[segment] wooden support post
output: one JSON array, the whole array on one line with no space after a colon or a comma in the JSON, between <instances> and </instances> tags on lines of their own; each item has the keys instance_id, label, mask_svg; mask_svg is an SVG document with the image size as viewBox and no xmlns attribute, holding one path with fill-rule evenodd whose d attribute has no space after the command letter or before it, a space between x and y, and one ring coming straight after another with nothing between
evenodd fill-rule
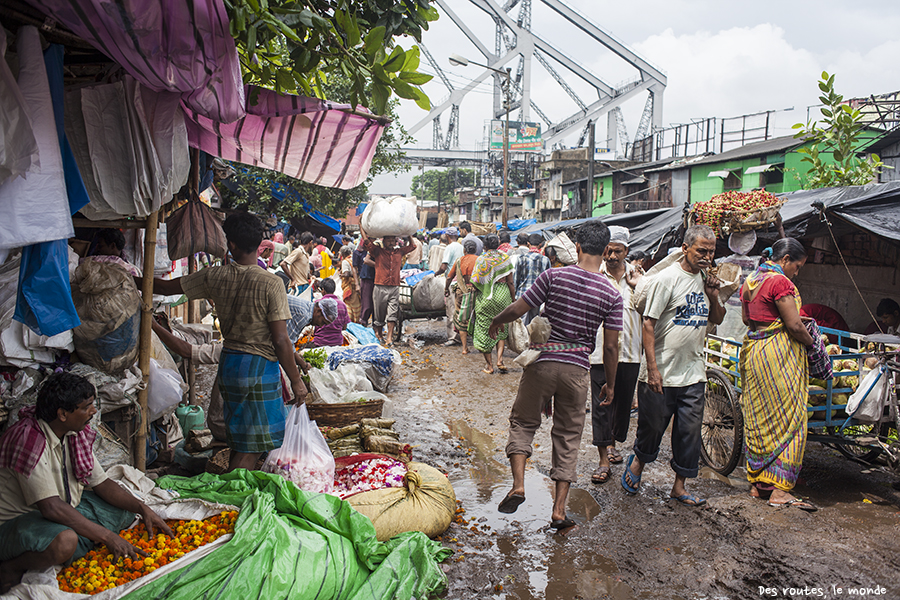
<instances>
[{"instance_id":1,"label":"wooden support post","mask_svg":"<svg viewBox=\"0 0 900 600\"><path fill-rule=\"evenodd\" d=\"M200 183L199 148L192 148L190 156L191 162L190 180L191 194L191 202L195 194L199 195L202 190L199 189ZM185 367L188 379L187 383L189 388L188 395L188 401L190 405L196 405L196 379L195 366L192 359L186 359L185 363ZM196 323L196 301L188 299L187 304L187 323ZM188 257L188 274L192 274L196 271L194 254Z\"/></svg>"},{"instance_id":2,"label":"wooden support post","mask_svg":"<svg viewBox=\"0 0 900 600\"><path fill-rule=\"evenodd\" d=\"M138 394L139 421L135 436L133 454L135 461L135 467L142 471L146 471L146 444L149 426L148 395L150 361L151 355L151 336L152 305L156 241L158 225L159 209L148 215L144 244L144 262L143 266L141 315L138 365L142 375L144 387Z\"/></svg>"},{"instance_id":3,"label":"wooden support post","mask_svg":"<svg viewBox=\"0 0 900 600\"><path fill-rule=\"evenodd\" d=\"M197 405L196 382L196 373L195 366L192 359L186 359L185 365L188 379L187 383L189 387L188 396L189 405ZM197 321L196 316L196 302L193 300L188 300L187 305L187 323L194 323ZM194 256L188 256L188 274L193 274L196 270Z\"/></svg>"}]
</instances>

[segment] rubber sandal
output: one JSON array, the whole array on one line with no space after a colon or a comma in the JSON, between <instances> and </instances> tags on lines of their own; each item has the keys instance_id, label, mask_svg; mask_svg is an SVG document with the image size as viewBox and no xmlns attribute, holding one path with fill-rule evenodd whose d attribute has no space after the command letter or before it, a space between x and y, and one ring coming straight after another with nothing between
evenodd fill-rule
<instances>
[{"instance_id":1,"label":"rubber sandal","mask_svg":"<svg viewBox=\"0 0 900 600\"><path fill-rule=\"evenodd\" d=\"M499 373L504 374L508 373L508 368L504 365L497 364L497 371L498 369Z\"/></svg>"},{"instance_id":2,"label":"rubber sandal","mask_svg":"<svg viewBox=\"0 0 900 600\"><path fill-rule=\"evenodd\" d=\"M769 507L779 508L793 506L806 512L815 512L819 509L809 501L797 498L795 498L786 502L778 503L773 503L771 500L766 502Z\"/></svg>"},{"instance_id":3,"label":"rubber sandal","mask_svg":"<svg viewBox=\"0 0 900 600\"><path fill-rule=\"evenodd\" d=\"M607 467L600 466L592 473L591 478L591 482L595 484L601 484L606 483L610 479L611 475L611 471L610 467L606 466Z\"/></svg>"},{"instance_id":4,"label":"rubber sandal","mask_svg":"<svg viewBox=\"0 0 900 600\"><path fill-rule=\"evenodd\" d=\"M576 522L567 516L565 519L557 520L552 520L550 524L550 528L557 530L557 531L567 529L576 526Z\"/></svg>"},{"instance_id":5,"label":"rubber sandal","mask_svg":"<svg viewBox=\"0 0 900 600\"><path fill-rule=\"evenodd\" d=\"M691 494L686 493L679 496L670 496L670 498L674 499L683 504L687 506L696 507L703 506L708 502L704 499L698 498Z\"/></svg>"},{"instance_id":6,"label":"rubber sandal","mask_svg":"<svg viewBox=\"0 0 900 600\"><path fill-rule=\"evenodd\" d=\"M510 492L498 506L498 511L502 513L509 514L515 513L517 509L525 500L525 496L522 494L515 493Z\"/></svg>"},{"instance_id":7,"label":"rubber sandal","mask_svg":"<svg viewBox=\"0 0 900 600\"><path fill-rule=\"evenodd\" d=\"M622 455L612 446L608 448L608 454L609 462L613 464L620 464L624 462L624 457L623 459Z\"/></svg>"},{"instance_id":8,"label":"rubber sandal","mask_svg":"<svg viewBox=\"0 0 900 600\"><path fill-rule=\"evenodd\" d=\"M625 492L631 495L637 494L640 488L641 475L635 475L631 470L631 465L635 457L632 453L629 457L621 478L621 485Z\"/></svg>"}]
</instances>

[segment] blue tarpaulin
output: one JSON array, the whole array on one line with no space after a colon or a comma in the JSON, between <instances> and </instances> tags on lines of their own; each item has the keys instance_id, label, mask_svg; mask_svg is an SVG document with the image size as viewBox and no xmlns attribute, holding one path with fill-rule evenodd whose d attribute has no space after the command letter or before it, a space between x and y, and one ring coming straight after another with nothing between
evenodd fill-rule
<instances>
[{"instance_id":1,"label":"blue tarpaulin","mask_svg":"<svg viewBox=\"0 0 900 600\"><path fill-rule=\"evenodd\" d=\"M507 221L507 227L509 231L517 231L524 228L536 223L536 219L513 219Z\"/></svg>"}]
</instances>

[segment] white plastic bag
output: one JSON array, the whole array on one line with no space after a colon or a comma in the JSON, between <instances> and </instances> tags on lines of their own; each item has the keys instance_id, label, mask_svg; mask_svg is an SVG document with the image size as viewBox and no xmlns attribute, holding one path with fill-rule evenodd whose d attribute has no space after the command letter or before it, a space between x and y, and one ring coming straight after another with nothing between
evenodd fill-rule
<instances>
[{"instance_id":1,"label":"white plastic bag","mask_svg":"<svg viewBox=\"0 0 900 600\"><path fill-rule=\"evenodd\" d=\"M523 323L521 319L517 319L510 324L508 340L508 347L515 353L520 354L528 350L530 343L530 337L528 331Z\"/></svg>"},{"instance_id":2,"label":"white plastic bag","mask_svg":"<svg viewBox=\"0 0 900 600\"><path fill-rule=\"evenodd\" d=\"M291 408L286 420L285 437L281 447L270 452L262 467L262 471L280 475L303 490L318 493L327 493L333 490L335 464L333 456L322 434L314 422L309 419L307 408L305 404Z\"/></svg>"},{"instance_id":3,"label":"white plastic bag","mask_svg":"<svg viewBox=\"0 0 900 600\"><path fill-rule=\"evenodd\" d=\"M156 360L150 358L150 371L147 403L150 421L154 421L175 408L180 403L187 388L179 373L170 369L162 368Z\"/></svg>"},{"instance_id":4,"label":"white plastic bag","mask_svg":"<svg viewBox=\"0 0 900 600\"><path fill-rule=\"evenodd\" d=\"M884 412L884 407L889 395L888 385L889 380L883 366L872 370L863 378L857 388L849 398L846 411L851 416L862 422L874 423L880 421Z\"/></svg>"},{"instance_id":5,"label":"white plastic bag","mask_svg":"<svg viewBox=\"0 0 900 600\"><path fill-rule=\"evenodd\" d=\"M311 402L318 403L341 403L344 396L355 392L373 392L372 382L367 377L364 365L356 363L343 363L336 370L320 369L309 369Z\"/></svg>"},{"instance_id":6,"label":"white plastic bag","mask_svg":"<svg viewBox=\"0 0 900 600\"><path fill-rule=\"evenodd\" d=\"M549 339L551 328L549 321L543 317L537 317L530 322L527 328L529 335L530 345L546 343ZM513 362L522 367L526 367L534 362L539 358L541 351L529 348L520 354Z\"/></svg>"},{"instance_id":7,"label":"white plastic bag","mask_svg":"<svg viewBox=\"0 0 900 600\"><path fill-rule=\"evenodd\" d=\"M419 226L416 205L403 197L378 198L368 204L361 217L360 225L369 237L375 238L387 236L408 236L414 234Z\"/></svg>"}]
</instances>

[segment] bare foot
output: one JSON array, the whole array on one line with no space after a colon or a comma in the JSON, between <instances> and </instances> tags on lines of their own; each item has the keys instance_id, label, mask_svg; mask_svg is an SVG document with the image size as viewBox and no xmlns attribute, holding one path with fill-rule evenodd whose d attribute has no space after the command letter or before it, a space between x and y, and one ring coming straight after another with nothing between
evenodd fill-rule
<instances>
[{"instance_id":1,"label":"bare foot","mask_svg":"<svg viewBox=\"0 0 900 600\"><path fill-rule=\"evenodd\" d=\"M461 353L463 355L467 355L469 354L469 350L467 349L463 349Z\"/></svg>"},{"instance_id":2,"label":"bare foot","mask_svg":"<svg viewBox=\"0 0 900 600\"><path fill-rule=\"evenodd\" d=\"M5 594L13 587L19 584L24 573L24 571L14 571L6 568L6 562L0 562L0 594Z\"/></svg>"}]
</instances>

